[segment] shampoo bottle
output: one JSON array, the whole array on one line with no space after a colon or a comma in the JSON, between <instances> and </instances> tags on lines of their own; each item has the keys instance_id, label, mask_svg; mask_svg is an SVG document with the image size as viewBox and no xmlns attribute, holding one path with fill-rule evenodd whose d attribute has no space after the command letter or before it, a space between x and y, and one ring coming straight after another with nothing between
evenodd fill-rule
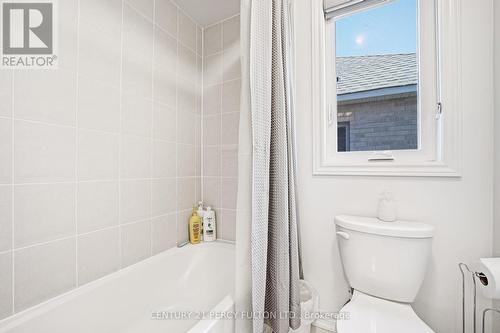
<instances>
[{"instance_id":1,"label":"shampoo bottle","mask_svg":"<svg viewBox=\"0 0 500 333\"><path fill-rule=\"evenodd\" d=\"M203 231L203 235L204 241L208 242L215 241L216 239L216 226L215 211L210 208L212 207L207 207L206 211L204 213L203 224L204 226Z\"/></svg>"},{"instance_id":2,"label":"shampoo bottle","mask_svg":"<svg viewBox=\"0 0 500 333\"><path fill-rule=\"evenodd\" d=\"M201 219L199 215L197 213L197 207L194 207L192 213L192 214L189 220L189 235L190 243L193 244L197 244L201 242Z\"/></svg>"}]
</instances>

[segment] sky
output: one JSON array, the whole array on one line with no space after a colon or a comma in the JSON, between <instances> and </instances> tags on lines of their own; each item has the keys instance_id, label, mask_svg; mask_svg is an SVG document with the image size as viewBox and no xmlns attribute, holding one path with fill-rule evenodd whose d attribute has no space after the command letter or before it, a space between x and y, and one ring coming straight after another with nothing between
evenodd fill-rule
<instances>
[{"instance_id":1,"label":"sky","mask_svg":"<svg viewBox=\"0 0 500 333\"><path fill-rule=\"evenodd\" d=\"M409 53L416 52L417 42L417 37L416 33L417 25L417 0L397 0L388 4L342 18L336 21L336 52L338 57L368 55L402 53Z\"/></svg>"}]
</instances>

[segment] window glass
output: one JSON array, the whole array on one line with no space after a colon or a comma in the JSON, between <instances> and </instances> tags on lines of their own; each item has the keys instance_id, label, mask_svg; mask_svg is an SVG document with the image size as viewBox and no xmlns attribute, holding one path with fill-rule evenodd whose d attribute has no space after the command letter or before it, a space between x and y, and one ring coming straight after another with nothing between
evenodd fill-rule
<instances>
[{"instance_id":1,"label":"window glass","mask_svg":"<svg viewBox=\"0 0 500 333\"><path fill-rule=\"evenodd\" d=\"M419 149L419 78L417 24L417 0L396 0L374 7L366 8L335 19L335 67L337 102L337 152L360 151L410 150Z\"/></svg>"}]
</instances>

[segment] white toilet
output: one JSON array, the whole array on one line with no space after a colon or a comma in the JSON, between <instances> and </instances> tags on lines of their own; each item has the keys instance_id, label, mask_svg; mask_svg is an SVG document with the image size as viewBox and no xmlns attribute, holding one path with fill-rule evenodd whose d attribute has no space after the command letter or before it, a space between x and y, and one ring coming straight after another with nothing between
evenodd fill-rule
<instances>
[{"instance_id":1,"label":"white toilet","mask_svg":"<svg viewBox=\"0 0 500 333\"><path fill-rule=\"evenodd\" d=\"M427 326L416 314L410 304L414 301L423 282L431 251L431 247L434 228L427 224L407 222L382 222L375 218L348 216L336 216L335 221L341 257L345 274L350 285L354 290L353 296L350 302L345 305L341 311L349 316L349 319L337 320L337 333L433 333L432 329Z\"/></svg>"}]
</instances>

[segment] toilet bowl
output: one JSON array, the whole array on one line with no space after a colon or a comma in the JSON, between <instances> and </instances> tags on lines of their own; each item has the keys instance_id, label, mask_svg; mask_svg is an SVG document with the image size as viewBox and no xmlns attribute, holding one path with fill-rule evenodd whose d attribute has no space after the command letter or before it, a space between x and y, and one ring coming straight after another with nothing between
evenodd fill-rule
<instances>
[{"instance_id":1,"label":"toilet bowl","mask_svg":"<svg viewBox=\"0 0 500 333\"><path fill-rule=\"evenodd\" d=\"M343 216L335 217L336 231L339 242L339 248L345 275L350 285L354 291L351 300L345 305L341 311L346 318L337 321L337 333L433 333L432 329L423 322L412 309L411 304L415 299L424 279L430 255L434 228L428 224L401 221L389 223L373 218L350 216Z\"/></svg>"}]
</instances>

